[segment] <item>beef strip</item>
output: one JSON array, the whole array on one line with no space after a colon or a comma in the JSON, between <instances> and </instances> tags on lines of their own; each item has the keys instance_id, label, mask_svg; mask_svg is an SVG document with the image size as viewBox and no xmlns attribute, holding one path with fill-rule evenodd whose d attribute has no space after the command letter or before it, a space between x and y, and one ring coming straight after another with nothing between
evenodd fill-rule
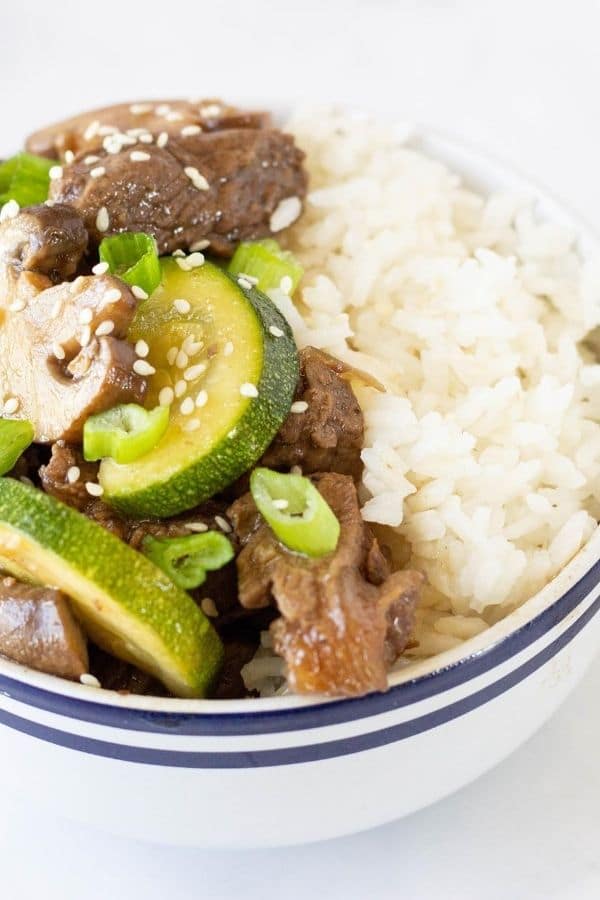
<instances>
[{"instance_id":1,"label":"beef strip","mask_svg":"<svg viewBox=\"0 0 600 900\"><path fill-rule=\"evenodd\" d=\"M419 572L405 570L392 573L373 535L361 517L356 490L351 477L327 472L313 477L314 482L338 518L341 528L339 543L334 553L315 559L290 552L280 544L259 514L249 493L234 503L228 513L243 548L237 558L240 603L250 608L259 608L275 601L281 615L271 626L275 650L287 661L289 686L296 692L345 696L358 695L374 690L385 690L387 683L387 667L401 653L409 638L416 604L423 578Z\"/></svg>"},{"instance_id":2,"label":"beef strip","mask_svg":"<svg viewBox=\"0 0 600 900\"><path fill-rule=\"evenodd\" d=\"M308 179L302 165L304 155L294 144L292 137L273 129L238 128L223 131L173 136L166 146L143 145L141 161L129 146L116 154L99 149L91 163L86 155L63 167L62 178L51 181L52 200L74 206L82 215L92 243L97 245L105 235L128 231L144 231L155 236L161 254L192 247L199 241L209 241L212 251L221 255L230 255L239 241L256 239L271 234L271 217L281 202L290 198L304 199ZM100 167L105 171L100 177L92 177L91 172Z\"/></svg>"},{"instance_id":3,"label":"beef strip","mask_svg":"<svg viewBox=\"0 0 600 900\"><path fill-rule=\"evenodd\" d=\"M29 136L26 143L27 151L53 159L64 158L66 150L76 153L89 153L103 146L108 147L122 139L129 139L129 148L137 143L143 148L145 141L139 141L140 135L149 134L155 137L164 132L168 135L180 135L182 129L191 126L199 127L204 131L211 131L235 128L261 128L270 125L270 114L260 111L245 111L228 105L216 98L196 101L176 100L160 100L119 104L90 111L46 127Z\"/></svg>"},{"instance_id":4,"label":"beef strip","mask_svg":"<svg viewBox=\"0 0 600 900\"><path fill-rule=\"evenodd\" d=\"M76 680L88 670L88 657L85 637L70 608L67 598L57 590L26 585L11 578L0 580L0 653L13 660L35 669L65 678Z\"/></svg>"},{"instance_id":5,"label":"beef strip","mask_svg":"<svg viewBox=\"0 0 600 900\"><path fill-rule=\"evenodd\" d=\"M362 411L350 385L344 377L350 370L341 362L323 351L308 346L300 352L300 379L294 400L308 403L306 411L302 413L291 413L261 460L261 465L273 468L289 468L298 464L305 474L329 471L350 475L357 480L363 470L360 455L364 440L364 423Z\"/></svg>"}]
</instances>

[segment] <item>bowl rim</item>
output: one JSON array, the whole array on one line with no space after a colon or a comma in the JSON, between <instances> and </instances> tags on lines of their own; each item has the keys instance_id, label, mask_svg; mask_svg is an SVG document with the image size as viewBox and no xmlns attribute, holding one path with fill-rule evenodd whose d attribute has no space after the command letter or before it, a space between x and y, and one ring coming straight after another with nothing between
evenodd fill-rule
<instances>
[{"instance_id":1,"label":"bowl rim","mask_svg":"<svg viewBox=\"0 0 600 900\"><path fill-rule=\"evenodd\" d=\"M512 612L484 632L449 650L424 660L415 661L390 673L388 691L357 698L318 698L293 695L235 700L194 700L122 694L75 683L28 668L0 656L0 691L17 701L79 720L141 731L169 729L169 721L177 722L179 733L200 734L256 734L273 731L305 729L369 717L443 693L498 666L530 646L570 614L588 597L590 592L600 581L600 525L582 548L548 584ZM534 197L540 217L566 226L576 234L576 244L584 257L600 246L591 226L546 188L496 156L433 126L421 125L412 130L404 144L424 152L455 170L466 185L488 193L502 188ZM587 622L600 606L599 600L585 614Z\"/></svg>"}]
</instances>

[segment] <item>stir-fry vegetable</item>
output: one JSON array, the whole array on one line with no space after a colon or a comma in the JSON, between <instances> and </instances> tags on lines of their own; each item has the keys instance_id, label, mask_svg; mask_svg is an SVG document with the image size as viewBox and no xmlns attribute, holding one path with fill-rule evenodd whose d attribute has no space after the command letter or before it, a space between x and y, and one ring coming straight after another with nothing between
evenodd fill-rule
<instances>
[{"instance_id":1,"label":"stir-fry vegetable","mask_svg":"<svg viewBox=\"0 0 600 900\"><path fill-rule=\"evenodd\" d=\"M20 153L0 164L0 207L10 200L16 201L22 207L42 203L47 199L50 179L50 170L56 165L54 161L27 153Z\"/></svg>"},{"instance_id":2,"label":"stir-fry vegetable","mask_svg":"<svg viewBox=\"0 0 600 900\"><path fill-rule=\"evenodd\" d=\"M238 246L230 262L228 269L229 273L238 278L249 276L251 283L255 283L259 290L266 292L275 288L281 288L288 294L293 294L303 274L303 269L297 261L291 252L282 249L274 239L266 239L255 242L244 242Z\"/></svg>"},{"instance_id":3,"label":"stir-fry vegetable","mask_svg":"<svg viewBox=\"0 0 600 900\"><path fill-rule=\"evenodd\" d=\"M127 283L142 289L149 297L161 281L161 269L155 241L152 236L142 233L129 232L104 238L99 246L99 254L101 261L108 263L110 271Z\"/></svg>"},{"instance_id":4,"label":"stir-fry vegetable","mask_svg":"<svg viewBox=\"0 0 600 900\"><path fill-rule=\"evenodd\" d=\"M234 553L231 543L224 535L214 531L179 537L156 538L149 535L145 537L142 548L147 557L166 573L178 587L189 590L200 586L206 579L206 572L218 570L232 560Z\"/></svg>"},{"instance_id":5,"label":"stir-fry vegetable","mask_svg":"<svg viewBox=\"0 0 600 900\"><path fill-rule=\"evenodd\" d=\"M167 429L169 421L169 406L159 406L149 411L136 404L122 404L88 418L84 425L83 446L85 460L89 461L110 458L121 464L130 463L151 451L159 441Z\"/></svg>"},{"instance_id":6,"label":"stir-fry vegetable","mask_svg":"<svg viewBox=\"0 0 600 900\"><path fill-rule=\"evenodd\" d=\"M0 476L11 470L25 449L32 443L34 435L33 425L29 421L9 419L0 419Z\"/></svg>"},{"instance_id":7,"label":"stir-fry vegetable","mask_svg":"<svg viewBox=\"0 0 600 900\"><path fill-rule=\"evenodd\" d=\"M310 480L302 476L291 474L284 474L262 467L254 470L250 479L250 487L253 498L260 512L279 540L288 548L311 557L318 557L334 551L337 546L341 525L328 504Z\"/></svg>"}]
</instances>

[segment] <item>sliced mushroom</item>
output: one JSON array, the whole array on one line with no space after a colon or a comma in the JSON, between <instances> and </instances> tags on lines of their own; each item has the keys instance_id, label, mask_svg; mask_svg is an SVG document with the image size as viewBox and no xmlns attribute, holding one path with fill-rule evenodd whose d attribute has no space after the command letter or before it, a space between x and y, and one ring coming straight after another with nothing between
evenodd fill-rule
<instances>
[{"instance_id":1,"label":"sliced mushroom","mask_svg":"<svg viewBox=\"0 0 600 900\"><path fill-rule=\"evenodd\" d=\"M266 112L246 111L228 105L217 99L209 99L193 101L175 99L125 103L97 109L78 115L37 131L28 138L26 146L29 152L52 158L63 158L66 151L77 153L89 152L105 144L109 147L120 142L125 146L133 146L141 135L151 134L156 136L162 133L179 135L184 128L197 127L205 131L224 130L230 128L256 128L267 127L271 118Z\"/></svg>"},{"instance_id":2,"label":"sliced mushroom","mask_svg":"<svg viewBox=\"0 0 600 900\"><path fill-rule=\"evenodd\" d=\"M44 230L31 227L31 209L0 225L0 390L6 414L29 420L34 424L36 442L44 443L60 440L80 441L84 422L92 414L122 402L143 400L147 385L146 380L132 370L136 357L134 348L124 340L138 301L126 285L112 276L81 276L74 281L53 285L47 275L26 268L33 265L55 271L59 260L63 273L77 264L75 245L69 251L67 240L60 242L60 253L45 256L42 244L37 243L39 235L50 231L47 222ZM101 324L101 335L95 334Z\"/></svg>"},{"instance_id":3,"label":"sliced mushroom","mask_svg":"<svg viewBox=\"0 0 600 900\"><path fill-rule=\"evenodd\" d=\"M88 671L88 657L85 637L71 610L68 600L61 592L50 588L28 586L9 577L0 581L0 653L13 660L38 670L65 678L76 679Z\"/></svg>"},{"instance_id":4,"label":"sliced mushroom","mask_svg":"<svg viewBox=\"0 0 600 900\"><path fill-rule=\"evenodd\" d=\"M47 276L57 284L71 277L76 271L87 247L88 237L82 217L73 207L60 204L50 206L42 205L25 208L15 217L5 221L0 231L0 266L4 269L11 268L14 275L27 270Z\"/></svg>"}]
</instances>

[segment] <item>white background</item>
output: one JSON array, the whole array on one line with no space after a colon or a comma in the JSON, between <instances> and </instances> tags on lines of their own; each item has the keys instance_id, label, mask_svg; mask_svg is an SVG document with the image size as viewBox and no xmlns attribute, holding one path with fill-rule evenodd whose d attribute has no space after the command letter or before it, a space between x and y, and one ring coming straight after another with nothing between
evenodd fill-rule
<instances>
[{"instance_id":1,"label":"white background","mask_svg":"<svg viewBox=\"0 0 600 900\"><path fill-rule=\"evenodd\" d=\"M0 22L0 79L3 120L0 153L16 150L27 131L57 117L114 100L195 95L220 95L231 100L266 97L274 101L333 100L378 110L397 109L400 118L433 123L492 150L540 180L600 228L600 4L581 0L416 2L349 0L183 2L19 0L3 4ZM151 847L111 838L49 816L17 800L0 798L0 894L8 900L96 900L208 898L212 900L318 897L375 900L405 897L428 900L552 900L585 900L600 897L600 667L598 663L559 715L509 761L458 795L404 821L367 834L321 845L273 852L218 853Z\"/></svg>"}]
</instances>

